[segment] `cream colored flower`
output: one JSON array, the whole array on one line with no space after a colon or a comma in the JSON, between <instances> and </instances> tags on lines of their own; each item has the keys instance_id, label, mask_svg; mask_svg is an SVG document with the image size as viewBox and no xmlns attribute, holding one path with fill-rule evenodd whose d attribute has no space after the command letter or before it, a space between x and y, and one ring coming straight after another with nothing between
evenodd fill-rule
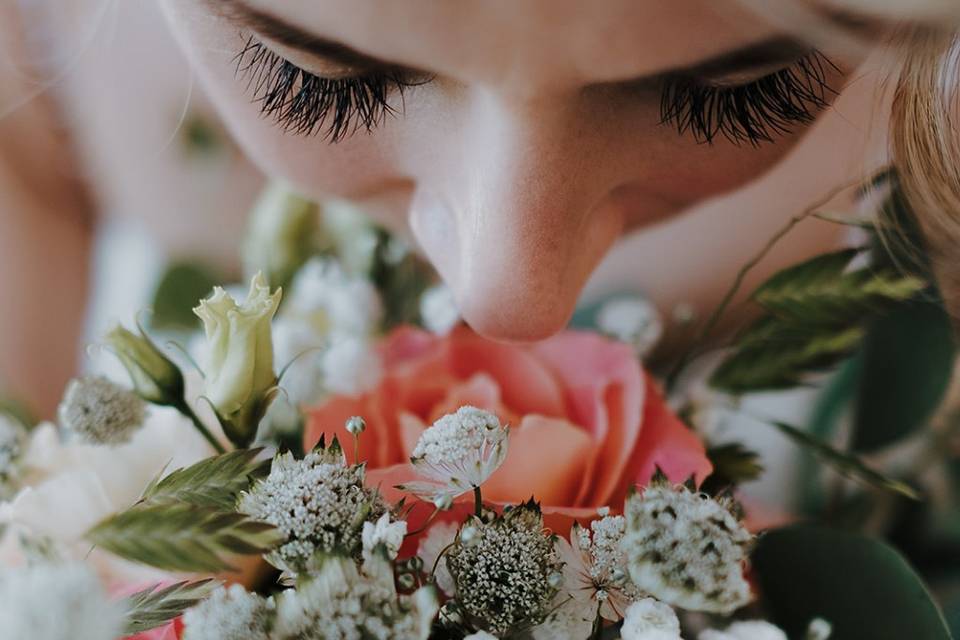
<instances>
[{"instance_id":1,"label":"cream colored flower","mask_svg":"<svg viewBox=\"0 0 960 640\"><path fill-rule=\"evenodd\" d=\"M203 322L209 351L205 394L219 414L229 437L239 446L248 444L270 401L269 392L276 386L271 328L271 321L277 310L281 296L280 290L271 293L262 274L257 274L252 280L247 299L240 305L223 289L218 286L210 298L203 300L194 311Z\"/></svg>"},{"instance_id":2,"label":"cream colored flower","mask_svg":"<svg viewBox=\"0 0 960 640\"><path fill-rule=\"evenodd\" d=\"M645 598L632 604L627 610L621 632L622 640L681 640L679 620L671 607L652 598Z\"/></svg>"},{"instance_id":3,"label":"cream colored flower","mask_svg":"<svg viewBox=\"0 0 960 640\"><path fill-rule=\"evenodd\" d=\"M146 401L162 405L176 405L183 402L185 381L178 367L158 349L154 343L141 331L136 334L118 325L103 338L106 344L118 358L127 371L136 392Z\"/></svg>"},{"instance_id":4,"label":"cream colored flower","mask_svg":"<svg viewBox=\"0 0 960 640\"><path fill-rule=\"evenodd\" d=\"M390 513L383 513L376 522L364 521L361 535L363 556L368 561L379 546L385 549L388 559L393 560L397 557L407 531L407 521L397 521L391 522Z\"/></svg>"}]
</instances>

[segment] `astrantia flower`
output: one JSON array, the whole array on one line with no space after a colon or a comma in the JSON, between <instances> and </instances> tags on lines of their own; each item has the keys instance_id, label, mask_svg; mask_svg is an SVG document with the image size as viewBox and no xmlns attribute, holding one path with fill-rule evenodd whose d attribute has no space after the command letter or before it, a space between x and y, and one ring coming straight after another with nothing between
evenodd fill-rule
<instances>
[{"instance_id":1,"label":"astrantia flower","mask_svg":"<svg viewBox=\"0 0 960 640\"><path fill-rule=\"evenodd\" d=\"M40 564L27 568L0 570L0 631L4 638L42 640L114 640L120 636L123 623L122 608L109 600L96 575L87 567L81 564L55 565Z\"/></svg>"},{"instance_id":2,"label":"astrantia flower","mask_svg":"<svg viewBox=\"0 0 960 640\"><path fill-rule=\"evenodd\" d=\"M727 614L748 603L751 598L750 588L743 574L743 566L752 537L725 505L705 495L694 493L682 486L671 486L664 482L656 481L645 489L629 498L625 508L627 531L623 543L630 575L637 588L671 605L691 610Z\"/></svg>"},{"instance_id":3,"label":"astrantia flower","mask_svg":"<svg viewBox=\"0 0 960 640\"><path fill-rule=\"evenodd\" d=\"M274 458L270 474L241 496L237 509L255 519L277 526L288 541L265 558L279 568L296 573L306 570L316 554L337 552L353 556L359 555L364 521L376 521L385 510L377 493L364 487L364 467L359 465L347 466L339 445L335 443L329 449L317 449L298 461L289 453L281 454Z\"/></svg>"},{"instance_id":4,"label":"astrantia flower","mask_svg":"<svg viewBox=\"0 0 960 640\"><path fill-rule=\"evenodd\" d=\"M120 386L104 378L91 376L74 379L68 385L58 413L62 426L79 437L82 441L92 444L105 444L114 445L126 443L143 424L145 415L144 401L131 391Z\"/></svg>"},{"instance_id":5,"label":"astrantia flower","mask_svg":"<svg viewBox=\"0 0 960 640\"><path fill-rule=\"evenodd\" d=\"M434 502L447 498L454 498L481 486L500 466L506 458L508 445L508 428L502 427L495 414L465 405L455 413L445 415L422 433L413 451L411 462L419 474L427 477L431 481L407 483L402 488Z\"/></svg>"},{"instance_id":6,"label":"astrantia flower","mask_svg":"<svg viewBox=\"0 0 960 640\"><path fill-rule=\"evenodd\" d=\"M272 640L351 640L363 638L376 638L382 640L427 640L438 605L433 589L427 587L420 588L410 596L398 596L391 567L383 558L376 558L365 564L362 573L353 560L341 557L329 557L323 564L319 572L293 590L284 591L278 598L276 622L271 636Z\"/></svg>"},{"instance_id":7,"label":"astrantia flower","mask_svg":"<svg viewBox=\"0 0 960 640\"><path fill-rule=\"evenodd\" d=\"M446 556L440 557L456 539L459 528L456 524L449 522L439 522L430 527L425 536L420 540L417 555L423 562L424 570L429 574L435 567L434 582L439 589L447 595L453 595L455 590L453 579L447 567Z\"/></svg>"},{"instance_id":8,"label":"astrantia flower","mask_svg":"<svg viewBox=\"0 0 960 640\"><path fill-rule=\"evenodd\" d=\"M564 590L573 598L579 601L595 613L599 610L600 616L613 622L621 619L630 603L639 598L641 594L631 581L626 571L626 558L621 543L625 532L626 522L624 517L608 515L592 522L589 529L576 524L572 527L569 542L561 538L558 542L558 549L564 564Z\"/></svg>"},{"instance_id":9,"label":"astrantia flower","mask_svg":"<svg viewBox=\"0 0 960 640\"><path fill-rule=\"evenodd\" d=\"M28 434L26 429L20 422L0 412L0 500L8 498L16 491L17 479L19 472L20 460L28 441Z\"/></svg>"},{"instance_id":10,"label":"astrantia flower","mask_svg":"<svg viewBox=\"0 0 960 640\"><path fill-rule=\"evenodd\" d=\"M391 522L390 513L383 513L376 522L364 521L361 535L363 556L366 561L380 548L384 551L388 559L392 560L396 558L407 531L407 524L404 520Z\"/></svg>"},{"instance_id":11,"label":"astrantia flower","mask_svg":"<svg viewBox=\"0 0 960 640\"><path fill-rule=\"evenodd\" d=\"M735 622L724 631L714 630L705 630L699 634L698 640L788 640L787 635L777 626L761 620Z\"/></svg>"},{"instance_id":12,"label":"astrantia flower","mask_svg":"<svg viewBox=\"0 0 960 640\"><path fill-rule=\"evenodd\" d=\"M456 586L456 601L466 615L469 626L476 630L483 630L501 636L540 624L547 618L562 581L562 565L555 549L555 537L544 530L542 515L536 503L525 503L486 523L473 516L462 528L457 541L447 554L447 565Z\"/></svg>"},{"instance_id":13,"label":"astrantia flower","mask_svg":"<svg viewBox=\"0 0 960 640\"><path fill-rule=\"evenodd\" d=\"M183 640L268 640L268 634L273 608L273 602L255 594L246 592L242 586L234 584L227 588L220 588L213 592L209 598L186 612L183 617L184 627Z\"/></svg>"},{"instance_id":14,"label":"astrantia flower","mask_svg":"<svg viewBox=\"0 0 960 640\"><path fill-rule=\"evenodd\" d=\"M635 602L628 607L621 630L622 640L681 640L679 620L671 607L653 598L644 598Z\"/></svg>"},{"instance_id":15,"label":"astrantia flower","mask_svg":"<svg viewBox=\"0 0 960 640\"><path fill-rule=\"evenodd\" d=\"M604 304L597 313L596 321L599 329L604 333L622 342L632 345L640 356L646 355L658 342L663 333L663 323L658 311L649 300L638 296L626 296L612 299Z\"/></svg>"}]
</instances>

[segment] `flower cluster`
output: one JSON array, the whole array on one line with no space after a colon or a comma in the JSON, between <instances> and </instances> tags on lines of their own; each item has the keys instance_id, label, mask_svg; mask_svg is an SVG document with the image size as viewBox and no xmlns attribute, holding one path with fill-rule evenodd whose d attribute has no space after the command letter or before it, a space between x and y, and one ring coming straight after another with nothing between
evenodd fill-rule
<instances>
[{"instance_id":1,"label":"flower cluster","mask_svg":"<svg viewBox=\"0 0 960 640\"><path fill-rule=\"evenodd\" d=\"M227 588L221 588L213 592L210 597L199 605L187 611L184 616L184 629L183 640L268 640L269 634L270 617L274 608L273 601L247 592L242 586L235 584Z\"/></svg>"},{"instance_id":2,"label":"flower cluster","mask_svg":"<svg viewBox=\"0 0 960 640\"><path fill-rule=\"evenodd\" d=\"M113 445L126 443L142 425L145 417L145 406L143 400L132 392L102 377L82 377L71 381L68 385L59 409L59 418L63 427L77 436L83 441L94 444L108 444Z\"/></svg>"},{"instance_id":3,"label":"flower cluster","mask_svg":"<svg viewBox=\"0 0 960 640\"><path fill-rule=\"evenodd\" d=\"M20 422L0 412L0 499L7 498L16 491L20 469L20 460L28 439L27 431Z\"/></svg>"},{"instance_id":4,"label":"flower cluster","mask_svg":"<svg viewBox=\"0 0 960 640\"><path fill-rule=\"evenodd\" d=\"M376 522L386 509L377 492L364 486L364 468L360 465L347 465L338 443L334 442L327 448L319 448L298 461L291 453L279 454L274 460L269 475L240 497L238 510L258 520L274 525L286 536L286 542L266 558L278 568L294 573L306 570L318 554L342 553L352 556L360 552L365 522Z\"/></svg>"}]
</instances>

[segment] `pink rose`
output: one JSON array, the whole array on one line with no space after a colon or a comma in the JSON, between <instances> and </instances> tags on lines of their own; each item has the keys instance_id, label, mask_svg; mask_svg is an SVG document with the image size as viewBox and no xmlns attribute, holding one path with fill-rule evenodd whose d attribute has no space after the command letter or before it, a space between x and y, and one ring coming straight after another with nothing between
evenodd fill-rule
<instances>
[{"instance_id":1,"label":"pink rose","mask_svg":"<svg viewBox=\"0 0 960 640\"><path fill-rule=\"evenodd\" d=\"M700 481L712 470L701 441L668 409L652 378L643 372L630 347L588 332L568 331L535 345L500 344L481 337L464 327L443 338L411 328L396 329L381 345L385 375L378 388L360 397L334 396L320 406L310 409L304 444L309 450L325 433L328 441L336 434L352 460L354 439L343 426L346 419L358 414L368 425L360 440L360 458L368 463L370 482L378 482L389 498L399 497L391 487L415 477L408 460L421 432L438 418L466 404L489 410L511 426L509 452L505 463L482 488L485 500L514 504L534 495L547 512L586 517L602 506L620 507L630 486L647 483L658 466L675 482L694 476Z\"/></svg>"}]
</instances>

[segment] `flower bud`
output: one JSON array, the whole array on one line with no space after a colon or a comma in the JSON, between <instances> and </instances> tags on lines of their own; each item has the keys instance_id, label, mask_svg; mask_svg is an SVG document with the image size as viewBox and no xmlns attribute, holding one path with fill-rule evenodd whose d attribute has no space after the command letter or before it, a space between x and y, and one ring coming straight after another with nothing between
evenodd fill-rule
<instances>
[{"instance_id":1,"label":"flower bud","mask_svg":"<svg viewBox=\"0 0 960 640\"><path fill-rule=\"evenodd\" d=\"M354 416L346 420L345 426L346 430L354 436L358 436L366 430L366 424L362 417Z\"/></svg>"},{"instance_id":2,"label":"flower bud","mask_svg":"<svg viewBox=\"0 0 960 640\"><path fill-rule=\"evenodd\" d=\"M271 322L280 302L281 290L271 293L262 274L258 273L252 280L246 300L240 305L222 288L217 287L211 297L202 301L194 311L203 322L209 351L208 369L205 380L205 395L214 407L226 434L236 446L245 447L252 441L260 421L272 401L277 381L274 370Z\"/></svg>"},{"instance_id":3,"label":"flower bud","mask_svg":"<svg viewBox=\"0 0 960 640\"><path fill-rule=\"evenodd\" d=\"M319 213L315 204L295 194L284 185L274 183L265 189L253 210L244 248L244 270L251 276L261 271L265 272L271 285L281 287L288 285L297 271L307 260L315 250L319 231Z\"/></svg>"},{"instance_id":4,"label":"flower bud","mask_svg":"<svg viewBox=\"0 0 960 640\"><path fill-rule=\"evenodd\" d=\"M103 338L126 369L136 392L141 398L153 404L175 406L183 403L184 389L184 380L180 369L158 349L141 329L137 335L119 324Z\"/></svg>"}]
</instances>

